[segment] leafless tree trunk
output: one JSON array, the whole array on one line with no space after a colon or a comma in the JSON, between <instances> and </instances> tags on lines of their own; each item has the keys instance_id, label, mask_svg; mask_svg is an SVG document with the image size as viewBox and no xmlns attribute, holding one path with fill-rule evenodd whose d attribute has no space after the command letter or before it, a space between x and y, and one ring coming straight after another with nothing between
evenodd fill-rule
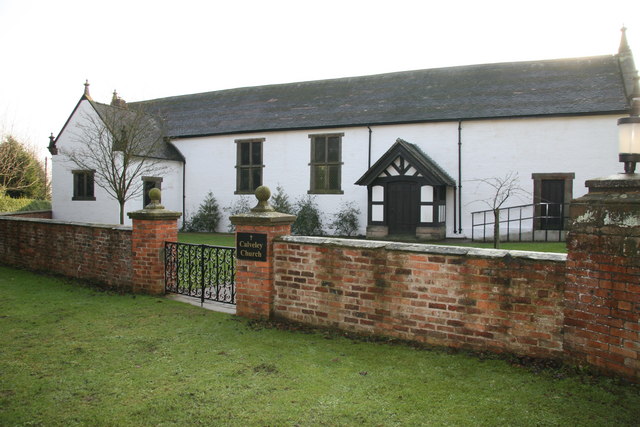
<instances>
[{"instance_id":1,"label":"leafless tree trunk","mask_svg":"<svg viewBox=\"0 0 640 427\"><path fill-rule=\"evenodd\" d=\"M95 177L95 184L102 188L118 202L120 224L124 224L124 209L127 201L140 195L143 190L142 176L162 173L164 168L159 157L164 143L160 122L138 109L131 109L94 103L92 104L98 114L85 115L84 120L79 126L74 139L75 147L68 149L61 148L61 153L80 169L94 171Z\"/></svg>"},{"instance_id":2,"label":"leafless tree trunk","mask_svg":"<svg viewBox=\"0 0 640 427\"><path fill-rule=\"evenodd\" d=\"M503 176L477 180L477 181L490 187L492 195L491 197L482 201L493 211L494 221L494 228L493 232L494 248L500 248L500 211L502 207L507 201L511 197L527 193L519 186L519 178L517 172L510 172Z\"/></svg>"}]
</instances>

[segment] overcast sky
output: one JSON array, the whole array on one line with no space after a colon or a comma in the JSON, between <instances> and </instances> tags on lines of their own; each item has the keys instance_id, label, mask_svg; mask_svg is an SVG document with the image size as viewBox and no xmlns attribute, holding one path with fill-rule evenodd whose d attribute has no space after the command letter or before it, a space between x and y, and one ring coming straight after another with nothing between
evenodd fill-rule
<instances>
[{"instance_id":1,"label":"overcast sky","mask_svg":"<svg viewBox=\"0 0 640 427\"><path fill-rule=\"evenodd\" d=\"M636 54L636 64L640 66L640 0L473 1L343 0L304 1L276 0L179 1L149 0L0 0L0 131L12 133L44 150L51 132L57 135L83 92L85 79L89 79L91 95L95 101L109 103L114 88L127 102L238 87L311 80L460 65L615 54L620 43L620 27L626 25L629 43Z\"/></svg>"}]
</instances>

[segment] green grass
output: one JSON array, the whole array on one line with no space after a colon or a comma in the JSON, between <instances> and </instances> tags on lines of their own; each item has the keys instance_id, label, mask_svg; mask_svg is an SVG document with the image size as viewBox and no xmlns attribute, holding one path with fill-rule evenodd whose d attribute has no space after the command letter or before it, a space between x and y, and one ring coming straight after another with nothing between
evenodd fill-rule
<instances>
[{"instance_id":1,"label":"green grass","mask_svg":"<svg viewBox=\"0 0 640 427\"><path fill-rule=\"evenodd\" d=\"M557 369L540 371L493 357L480 358L469 354L416 348L401 344L367 342L328 332L280 329L165 299L145 296L120 295L84 287L65 281L0 266L0 425L93 426L166 425L279 425L399 425L522 426L559 425L574 426L637 425L640 414L640 391L638 386Z\"/></svg>"},{"instance_id":2,"label":"green grass","mask_svg":"<svg viewBox=\"0 0 640 427\"><path fill-rule=\"evenodd\" d=\"M229 247L235 247L235 234L231 233L210 233L188 232L179 232L179 242L185 243L200 244Z\"/></svg>"},{"instance_id":3,"label":"green grass","mask_svg":"<svg viewBox=\"0 0 640 427\"><path fill-rule=\"evenodd\" d=\"M546 252L561 253L567 253L566 242L504 242L500 244L500 249L527 251ZM480 248L493 248L493 243L489 242L485 243L481 242L457 242L453 240L445 242L439 242L435 244L445 245L460 246Z\"/></svg>"},{"instance_id":4,"label":"green grass","mask_svg":"<svg viewBox=\"0 0 640 427\"><path fill-rule=\"evenodd\" d=\"M235 239L234 234L224 233L187 233L181 232L179 235L179 241L184 243L205 244L217 246L222 246L235 247ZM501 243L501 249L544 252L567 253L566 242L520 242L518 243ZM431 244L455 246L462 246L482 248L493 248L493 243L488 243L450 240L449 240L440 242L422 242ZM417 241L413 240L411 242L415 243Z\"/></svg>"}]
</instances>

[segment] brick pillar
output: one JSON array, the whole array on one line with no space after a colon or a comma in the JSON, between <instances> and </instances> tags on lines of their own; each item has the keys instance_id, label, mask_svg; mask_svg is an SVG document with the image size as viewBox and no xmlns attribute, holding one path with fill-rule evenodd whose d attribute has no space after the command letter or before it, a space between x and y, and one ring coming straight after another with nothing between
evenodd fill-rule
<instances>
[{"instance_id":1,"label":"brick pillar","mask_svg":"<svg viewBox=\"0 0 640 427\"><path fill-rule=\"evenodd\" d=\"M610 177L587 181L588 194L571 202L572 225L567 240L568 251L565 296L564 332L565 336L564 348L567 355L574 362L591 365L602 371L624 376L635 381L640 381L640 343L639 339L640 327L639 319L640 307L640 174L621 174Z\"/></svg>"},{"instance_id":2,"label":"brick pillar","mask_svg":"<svg viewBox=\"0 0 640 427\"><path fill-rule=\"evenodd\" d=\"M164 294L165 290L164 281L164 249L165 241L177 242L178 234L177 220L182 213L166 210L160 203L160 189L152 189L149 193L152 202L142 210L127 213L133 222L132 239L132 289L134 293Z\"/></svg>"},{"instance_id":3,"label":"brick pillar","mask_svg":"<svg viewBox=\"0 0 640 427\"><path fill-rule=\"evenodd\" d=\"M252 209L250 213L231 216L230 221L236 228L236 313L241 316L256 319L267 319L271 317L273 306L274 292L273 273L273 240L278 237L291 234L291 224L296 220L295 216L276 212L267 202L271 194L268 187L262 186L256 189L257 206Z\"/></svg>"}]
</instances>

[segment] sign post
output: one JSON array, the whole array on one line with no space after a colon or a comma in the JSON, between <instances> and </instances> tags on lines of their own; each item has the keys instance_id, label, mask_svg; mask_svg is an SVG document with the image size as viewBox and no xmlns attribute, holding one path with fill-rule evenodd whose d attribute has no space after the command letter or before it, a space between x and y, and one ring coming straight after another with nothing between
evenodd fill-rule
<instances>
[{"instance_id":1,"label":"sign post","mask_svg":"<svg viewBox=\"0 0 640 427\"><path fill-rule=\"evenodd\" d=\"M267 319L271 317L274 291L273 274L273 239L291 234L291 225L295 220L296 216L276 212L268 203L271 193L267 187L262 186L257 188L255 193L258 203L249 213L231 216L230 221L236 228L236 313L240 316L257 319Z\"/></svg>"},{"instance_id":2,"label":"sign post","mask_svg":"<svg viewBox=\"0 0 640 427\"><path fill-rule=\"evenodd\" d=\"M259 233L252 233L238 232L236 235L236 253L237 259L259 261L267 261L267 234Z\"/></svg>"}]
</instances>

